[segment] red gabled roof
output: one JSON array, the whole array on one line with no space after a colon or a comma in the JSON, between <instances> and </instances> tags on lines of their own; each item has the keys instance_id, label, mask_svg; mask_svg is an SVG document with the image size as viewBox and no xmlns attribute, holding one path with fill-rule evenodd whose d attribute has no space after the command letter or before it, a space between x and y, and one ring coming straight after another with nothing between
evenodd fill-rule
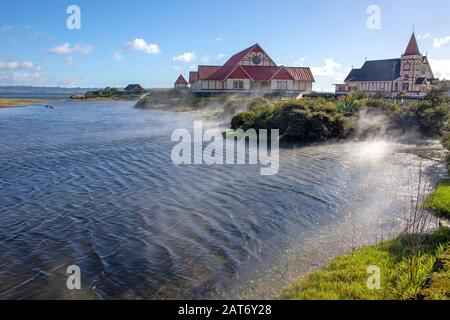
<instances>
[{"instance_id":1,"label":"red gabled roof","mask_svg":"<svg viewBox=\"0 0 450 320\"><path fill-rule=\"evenodd\" d=\"M281 67L259 66L241 66L242 69L249 75L252 80L257 81L268 81L272 79L277 80L293 80L298 81L313 82L315 81L310 68L300 67Z\"/></svg>"},{"instance_id":2,"label":"red gabled roof","mask_svg":"<svg viewBox=\"0 0 450 320\"><path fill-rule=\"evenodd\" d=\"M259 45L260 44L256 44L234 55L218 70L212 75L207 79L210 80L225 80L228 76L236 67L243 58L248 54L254 50L261 50L257 52L263 51L262 50Z\"/></svg>"},{"instance_id":3,"label":"red gabled roof","mask_svg":"<svg viewBox=\"0 0 450 320\"><path fill-rule=\"evenodd\" d=\"M176 82L174 83L176 84L180 84L187 85L188 83L184 77L182 76L184 75L180 75Z\"/></svg>"},{"instance_id":4,"label":"red gabled roof","mask_svg":"<svg viewBox=\"0 0 450 320\"><path fill-rule=\"evenodd\" d=\"M238 66L225 78L227 79L229 78L234 79L252 79L254 80L243 68L242 66Z\"/></svg>"},{"instance_id":5,"label":"red gabled roof","mask_svg":"<svg viewBox=\"0 0 450 320\"><path fill-rule=\"evenodd\" d=\"M284 67L280 67L270 79L279 80L294 80L294 79L290 73Z\"/></svg>"},{"instance_id":6,"label":"red gabled roof","mask_svg":"<svg viewBox=\"0 0 450 320\"><path fill-rule=\"evenodd\" d=\"M285 67L286 71L292 76L295 81L296 81L316 82L315 81L314 77L310 68L306 67Z\"/></svg>"},{"instance_id":7,"label":"red gabled roof","mask_svg":"<svg viewBox=\"0 0 450 320\"><path fill-rule=\"evenodd\" d=\"M198 80L205 80L207 79L218 70L222 67L218 66L199 66L198 69Z\"/></svg>"},{"instance_id":8,"label":"red gabled roof","mask_svg":"<svg viewBox=\"0 0 450 320\"><path fill-rule=\"evenodd\" d=\"M411 37L410 41L404 55L420 55L420 52L414 32Z\"/></svg>"},{"instance_id":9,"label":"red gabled roof","mask_svg":"<svg viewBox=\"0 0 450 320\"><path fill-rule=\"evenodd\" d=\"M239 66L240 61L248 54L252 52L265 52L258 44L252 46L232 56L222 67L216 66L199 66L197 75L192 74L192 79L201 80L218 80L222 81L228 78L246 79L250 79L254 81L267 81L272 79L281 80L309 81L313 82L315 81L310 68L297 67L257 66Z\"/></svg>"},{"instance_id":10,"label":"red gabled roof","mask_svg":"<svg viewBox=\"0 0 450 320\"><path fill-rule=\"evenodd\" d=\"M189 74L189 83L193 83L198 80L198 72L191 71Z\"/></svg>"},{"instance_id":11,"label":"red gabled roof","mask_svg":"<svg viewBox=\"0 0 450 320\"><path fill-rule=\"evenodd\" d=\"M242 66L242 67L250 76L254 81L266 81L270 79L280 68L279 67L263 66Z\"/></svg>"}]
</instances>

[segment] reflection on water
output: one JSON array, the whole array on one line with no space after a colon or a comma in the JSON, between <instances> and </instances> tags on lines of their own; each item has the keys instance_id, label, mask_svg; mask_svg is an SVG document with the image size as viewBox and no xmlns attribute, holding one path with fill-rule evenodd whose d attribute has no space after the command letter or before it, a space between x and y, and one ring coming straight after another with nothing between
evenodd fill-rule
<instances>
[{"instance_id":1,"label":"reflection on water","mask_svg":"<svg viewBox=\"0 0 450 320\"><path fill-rule=\"evenodd\" d=\"M134 110L131 103L96 102L92 103L60 103L53 111L37 107L0 110L0 298L88 298L162 299L167 298L269 298L287 282L302 273L322 264L335 255L358 245L368 244L394 235L409 209L419 170L419 159L413 155L396 152L401 146L384 142L352 143L281 150L280 173L275 176L261 176L258 166L174 166L170 159L170 134L174 128L192 128L192 115ZM66 268L73 263L81 267L83 291L69 292L66 288ZM434 162L425 160L422 167L430 180Z\"/></svg>"}]
</instances>

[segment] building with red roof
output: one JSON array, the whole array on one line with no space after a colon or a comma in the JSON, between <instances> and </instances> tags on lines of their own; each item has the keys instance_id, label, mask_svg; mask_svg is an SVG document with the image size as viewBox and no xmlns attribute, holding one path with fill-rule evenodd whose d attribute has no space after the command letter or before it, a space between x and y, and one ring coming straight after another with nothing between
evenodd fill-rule
<instances>
[{"instance_id":1,"label":"building with red roof","mask_svg":"<svg viewBox=\"0 0 450 320\"><path fill-rule=\"evenodd\" d=\"M381 60L366 61L360 69L352 69L344 82L346 83L336 85L336 93L341 94L346 94L354 90L358 90L366 92L373 95L377 93L381 93L394 96L400 93L412 96L423 96L432 86L435 79L427 56L423 56L420 52L415 35L413 32L405 51L401 58Z\"/></svg>"},{"instance_id":2,"label":"building with red roof","mask_svg":"<svg viewBox=\"0 0 450 320\"><path fill-rule=\"evenodd\" d=\"M176 89L185 88L189 88L189 84L185 78L184 79L183 75L180 75L178 79L176 81L174 85L175 90Z\"/></svg>"},{"instance_id":3,"label":"building with red roof","mask_svg":"<svg viewBox=\"0 0 450 320\"><path fill-rule=\"evenodd\" d=\"M310 68L300 67L292 67L278 66L262 48L258 43L234 55L222 66L199 66L197 71L190 72L189 77L189 84L193 92L230 92L234 93L241 92L284 92L294 94L310 93L312 90L312 84L315 81Z\"/></svg>"}]
</instances>

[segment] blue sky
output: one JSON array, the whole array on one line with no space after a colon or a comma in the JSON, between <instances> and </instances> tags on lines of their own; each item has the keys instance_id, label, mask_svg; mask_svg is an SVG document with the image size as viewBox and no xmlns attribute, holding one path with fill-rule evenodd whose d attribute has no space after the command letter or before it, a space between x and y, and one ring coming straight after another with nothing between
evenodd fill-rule
<instances>
[{"instance_id":1,"label":"blue sky","mask_svg":"<svg viewBox=\"0 0 450 320\"><path fill-rule=\"evenodd\" d=\"M170 1L131 0L127 1L105 0L42 0L38 1L2 0L0 4L0 85L34 85L95 87L124 86L130 83L139 83L146 87L170 87L181 72L187 77L189 70L200 64L222 65L230 55L258 42L278 64L310 66L316 78L315 90L329 90L333 83L341 82L352 66L360 67L365 59L397 58L405 49L414 25L421 51L428 54L435 72L440 77L450 78L450 24L448 20L450 5L449 0L415 1L314 0L214 1L210 0ZM81 30L70 30L66 27L67 7L72 4L81 7ZM366 24L369 17L367 10L370 5L377 5L381 11L380 29L369 29Z\"/></svg>"}]
</instances>

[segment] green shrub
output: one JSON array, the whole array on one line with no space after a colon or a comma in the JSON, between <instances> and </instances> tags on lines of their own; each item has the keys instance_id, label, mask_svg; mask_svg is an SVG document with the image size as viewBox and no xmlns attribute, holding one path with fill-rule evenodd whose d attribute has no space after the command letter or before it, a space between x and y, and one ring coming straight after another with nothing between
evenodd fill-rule
<instances>
[{"instance_id":1,"label":"green shrub","mask_svg":"<svg viewBox=\"0 0 450 320\"><path fill-rule=\"evenodd\" d=\"M280 129L281 141L288 142L313 142L345 137L352 132L352 121L347 121L343 114L339 111L334 102L318 99L303 99L299 100L292 100L271 104L266 101L260 101L260 103L252 105L249 112L240 113L235 116L232 121L232 129L241 128L245 130L252 129Z\"/></svg>"},{"instance_id":2,"label":"green shrub","mask_svg":"<svg viewBox=\"0 0 450 320\"><path fill-rule=\"evenodd\" d=\"M349 95L350 98L354 100L362 100L368 98L368 94L362 91L358 90L353 90Z\"/></svg>"},{"instance_id":3,"label":"green shrub","mask_svg":"<svg viewBox=\"0 0 450 320\"><path fill-rule=\"evenodd\" d=\"M343 96L338 100L337 105L338 110L343 113L353 113L359 111L362 105L361 101L353 98L350 96Z\"/></svg>"},{"instance_id":4,"label":"green shrub","mask_svg":"<svg viewBox=\"0 0 450 320\"><path fill-rule=\"evenodd\" d=\"M421 129L423 133L432 136L436 136L441 134L445 126L445 122L449 120L449 109L448 105L443 104L435 105L433 101L424 100L418 105L416 113L418 118L418 122Z\"/></svg>"},{"instance_id":5,"label":"green shrub","mask_svg":"<svg viewBox=\"0 0 450 320\"><path fill-rule=\"evenodd\" d=\"M385 112L390 113L397 111L400 107L399 104L394 103L392 100L384 99L378 99L374 97L372 97L364 100L364 105L371 108L378 108Z\"/></svg>"}]
</instances>

